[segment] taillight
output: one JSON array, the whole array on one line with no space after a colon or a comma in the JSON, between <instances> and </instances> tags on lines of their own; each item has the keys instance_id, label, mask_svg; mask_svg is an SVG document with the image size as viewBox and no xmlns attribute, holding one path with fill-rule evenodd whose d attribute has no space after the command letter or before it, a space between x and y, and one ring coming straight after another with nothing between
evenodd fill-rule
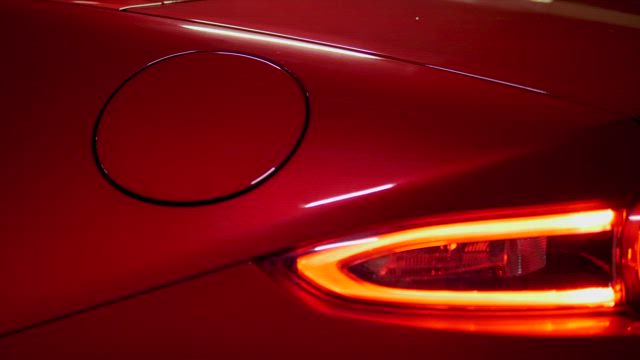
<instances>
[{"instance_id":1,"label":"taillight","mask_svg":"<svg viewBox=\"0 0 640 360\"><path fill-rule=\"evenodd\" d=\"M522 309L612 308L620 301L622 293L614 274L614 234L619 222L619 216L612 208L528 216L520 216L422 226L379 234L361 239L333 242L316 246L298 255L295 260L295 271L312 285L329 294L353 300L400 306L459 309Z\"/></svg>"},{"instance_id":2,"label":"taillight","mask_svg":"<svg viewBox=\"0 0 640 360\"><path fill-rule=\"evenodd\" d=\"M318 310L340 316L438 329L534 335L571 336L603 334L640 334L640 324L634 319L640 307L640 206L632 211L589 204L576 204L490 211L425 219L387 226L355 236L317 243L265 262L272 271L282 270L294 283L298 293Z\"/></svg>"}]
</instances>

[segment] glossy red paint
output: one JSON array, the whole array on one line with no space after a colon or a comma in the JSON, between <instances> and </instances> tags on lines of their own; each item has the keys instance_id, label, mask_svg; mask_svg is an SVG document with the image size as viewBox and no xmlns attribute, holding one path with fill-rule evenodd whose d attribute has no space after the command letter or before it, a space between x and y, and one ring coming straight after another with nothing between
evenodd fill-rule
<instances>
[{"instance_id":1,"label":"glossy red paint","mask_svg":"<svg viewBox=\"0 0 640 360\"><path fill-rule=\"evenodd\" d=\"M297 80L276 65L258 58L232 53L193 52L165 58L144 68L126 81L111 98L101 113L96 130L96 159L106 178L122 191L145 201L182 205L206 204L236 197L258 186L277 173L293 154L301 142L307 125L308 109L305 91Z\"/></svg>"},{"instance_id":2,"label":"glossy red paint","mask_svg":"<svg viewBox=\"0 0 640 360\"><path fill-rule=\"evenodd\" d=\"M636 45L640 30L640 5L633 1L552 1L548 3L525 0L482 0L470 2L461 0L427 1L417 0L398 0L301 2L294 0L240 0L236 1L202 1L161 8L139 9L144 13L251 29L360 49L435 67L524 86L559 97L632 116L640 115L640 100L635 89L640 80L640 73L634 64L640 63L640 47Z\"/></svg>"},{"instance_id":3,"label":"glossy red paint","mask_svg":"<svg viewBox=\"0 0 640 360\"><path fill-rule=\"evenodd\" d=\"M264 17L267 21L282 12L295 21L287 31L257 26L258 4L237 15L235 25L285 33L287 37L229 27L161 17L185 17L202 5L202 20L219 21L211 11L231 9L231 1L195 2L148 9L142 14L37 1L11 0L0 3L2 41L6 50L1 62L8 75L1 83L0 161L5 175L0 180L3 197L0 235L0 333L5 333L192 276L335 236L343 236L393 222L447 212L597 199L610 206L628 204L640 186L640 169L636 168L640 127L621 114L637 113L638 28L451 2L419 3L410 2L360 5L348 0L338 13L322 7L294 9L291 2L278 2ZM91 152L94 125L105 102L123 81L147 64L167 56L194 50L236 52L267 59L288 69L308 90L311 110L307 137L286 167L263 186L236 199L211 206L178 208L145 203L120 193L103 179ZM133 302L105 308L106 317L97 312L55 324L5 340L17 358L39 349L72 353L62 336L82 333L85 353L109 345L114 353L123 354L134 348L201 353L237 349L229 339L248 331L273 353L285 345L303 351L348 324L330 344L356 352L359 344L373 344L372 350L417 349L442 352L455 357L460 341L469 341L488 357L507 343L532 355L530 340L511 340L464 336L327 318L290 305L294 300L253 277L219 275L228 281L225 288L204 282L192 292L179 291L162 306ZM569 349L585 354L607 353L632 346L628 339L574 341L555 355L566 357ZM308 203L393 183L388 190L307 208ZM398 26L417 10L431 13L432 24L418 37L412 29L421 22ZM136 334L136 345L121 337L116 345L108 339L125 335L123 323ZM280 332L269 332L253 324L285 324ZM320 42L367 48L367 53ZM203 301L191 315L181 317L196 301ZM263 303L243 303L246 293ZM402 14L384 17L391 5ZM308 334L300 330L300 322L313 328ZM373 328L372 338L356 335ZM262 140L262 134L255 133L246 140ZM179 327L167 328L177 319L184 319ZM243 13L255 19L242 24ZM392 335L392 343L375 341ZM470 77L447 69L475 74ZM363 17L351 10L367 11Z\"/></svg>"}]
</instances>

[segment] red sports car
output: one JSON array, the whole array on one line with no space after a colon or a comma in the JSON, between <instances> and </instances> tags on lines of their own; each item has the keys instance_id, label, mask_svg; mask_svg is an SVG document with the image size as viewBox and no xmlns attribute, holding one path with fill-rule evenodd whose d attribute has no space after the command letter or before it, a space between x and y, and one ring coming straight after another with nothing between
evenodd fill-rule
<instances>
[{"instance_id":1,"label":"red sports car","mask_svg":"<svg viewBox=\"0 0 640 360\"><path fill-rule=\"evenodd\" d=\"M640 3L634 0L173 0L4 0L0 3L2 56L0 156L0 359L280 358L455 359L633 359L640 346L640 58Z\"/></svg>"}]
</instances>

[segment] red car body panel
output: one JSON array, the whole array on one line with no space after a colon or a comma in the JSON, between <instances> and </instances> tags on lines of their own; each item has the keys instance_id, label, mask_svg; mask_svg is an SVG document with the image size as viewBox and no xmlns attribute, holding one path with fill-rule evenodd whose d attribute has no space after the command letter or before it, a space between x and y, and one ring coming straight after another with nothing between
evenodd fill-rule
<instances>
[{"instance_id":1,"label":"red car body panel","mask_svg":"<svg viewBox=\"0 0 640 360\"><path fill-rule=\"evenodd\" d=\"M586 19L448 2L422 3L405 2L387 6L349 1L338 12L281 1L257 19L261 6L255 2L202 1L134 9L128 12L42 1L6 1L2 3L3 68L11 70L0 86L3 101L0 157L6 175L1 178L3 214L0 231L0 333L6 334L195 276L318 241L424 216L484 209L591 200L627 205L640 186L640 170L636 165L640 127L628 117L639 113L637 92L640 33L633 12L618 11L633 22L606 25ZM126 79L154 60L188 51L223 51L261 57L287 69L306 89L310 105L309 128L296 154L275 176L246 194L214 205L191 207L162 206L131 198L106 182L95 163L92 148L94 126L104 104ZM239 269L210 276L227 284L218 291L238 290L238 297L217 298L218 290L206 290L208 279L199 280L195 290L163 301L164 290L96 312L3 339L16 357L28 355L28 344L44 344L42 348L67 353L61 334L83 334L87 352L123 329L107 322L130 320L136 335L149 337L133 346L123 338L113 353L124 354L128 346L150 350L158 340L176 351L190 343L195 354L234 345L224 340L260 319L270 321L281 316L287 325L270 334L272 351L292 341L298 350L348 323L353 329L345 339L370 344L352 333L373 325L373 339L398 331L411 335L393 340L414 350L426 338L460 341L459 335L437 335L432 331L329 319L315 315L311 309L297 307L289 313L291 300L245 264ZM202 290L211 309L197 308L179 327L194 326L176 344L155 339L159 332L147 331L161 322L171 323L170 305L185 311ZM311 202L386 184L395 185L387 191L307 209ZM240 299L265 290L263 318L249 311ZM215 340L209 331L212 312L199 318L198 310L220 313L220 327L235 330ZM293 331L298 313L316 323L317 333ZM604 352L629 341L600 340L585 348ZM240 96L234 104L240 109L249 104ZM261 134L249 132L246 141L259 140ZM337 336L332 346L352 344ZM452 17L466 20L459 26L446 21ZM352 16L356 9L367 10L365 17ZM156 301L161 305L152 309L143 301ZM482 342L465 334L463 341ZM523 340L514 349L531 345ZM478 344L488 355L495 351ZM397 346L379 345L391 352ZM239 146L230 138L228 146Z\"/></svg>"},{"instance_id":2,"label":"red car body panel","mask_svg":"<svg viewBox=\"0 0 640 360\"><path fill-rule=\"evenodd\" d=\"M195 1L168 7L155 7L133 10L144 13L252 29L304 39L360 49L410 61L529 87L549 94L628 115L636 116L640 111L636 88L640 75L635 65L640 62L640 48L636 45L640 28L640 5L633 1L561 1L549 4L526 1L485 0L470 2L461 0L443 1L401 0L303 2L292 0L261 1L257 0L233 1Z\"/></svg>"}]
</instances>

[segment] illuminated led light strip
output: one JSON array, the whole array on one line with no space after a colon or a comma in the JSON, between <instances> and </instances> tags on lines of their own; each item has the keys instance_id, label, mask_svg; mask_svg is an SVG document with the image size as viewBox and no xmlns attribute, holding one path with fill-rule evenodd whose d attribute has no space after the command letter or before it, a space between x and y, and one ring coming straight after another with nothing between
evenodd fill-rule
<instances>
[{"instance_id":1,"label":"illuminated led light strip","mask_svg":"<svg viewBox=\"0 0 640 360\"><path fill-rule=\"evenodd\" d=\"M300 256L296 263L299 273L314 284L327 291L351 298L372 301L404 304L453 307L530 308L580 307L611 307L615 305L616 293L611 287L586 288L563 290L515 291L472 291L424 290L393 288L366 282L351 275L342 270L344 264L355 258L365 257L372 258L386 253L404 251L429 246L437 246L452 243L498 240L531 237L595 233L611 230L616 215L612 209L560 214L480 221L455 224L432 226L385 234L362 241L352 241L329 247L317 247L314 252Z\"/></svg>"}]
</instances>

